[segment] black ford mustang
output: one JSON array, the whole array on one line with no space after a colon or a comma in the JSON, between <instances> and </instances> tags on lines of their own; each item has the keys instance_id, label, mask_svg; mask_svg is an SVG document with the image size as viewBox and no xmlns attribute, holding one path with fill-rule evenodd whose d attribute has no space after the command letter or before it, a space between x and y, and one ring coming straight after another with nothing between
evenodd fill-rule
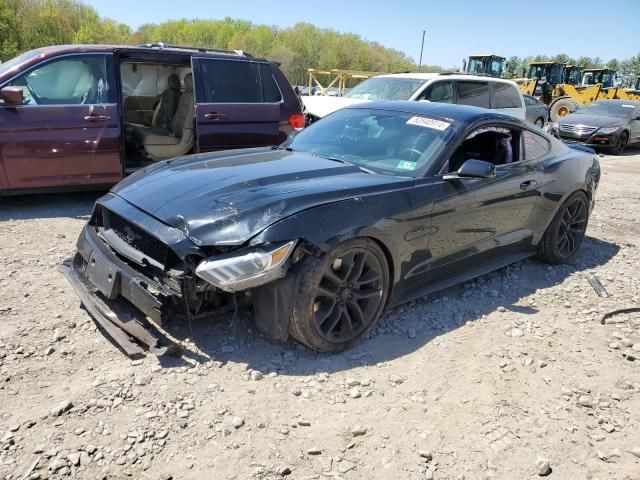
<instances>
[{"instance_id":1,"label":"black ford mustang","mask_svg":"<svg viewBox=\"0 0 640 480\"><path fill-rule=\"evenodd\" d=\"M415 102L390 102L345 108L317 122L278 147L219 152L179 158L161 163L131 176L97 201L91 218L79 237L77 255L61 267L91 314L128 354L142 352L131 336L158 354L165 351L147 317L161 324L168 316L203 317L242 301L252 306L258 327L283 340L290 336L319 351L341 351L354 345L377 323L383 309L491 271L534 254L551 263L561 263L575 254L583 238L601 174L597 157L588 147L568 147L542 131L512 117L473 107Z\"/></svg>"}]
</instances>

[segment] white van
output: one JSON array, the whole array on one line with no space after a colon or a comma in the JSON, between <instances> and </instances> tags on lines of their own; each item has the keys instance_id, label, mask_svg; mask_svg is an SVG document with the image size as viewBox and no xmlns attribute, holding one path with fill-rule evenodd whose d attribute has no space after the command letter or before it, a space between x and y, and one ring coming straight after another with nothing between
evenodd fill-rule
<instances>
[{"instance_id":1,"label":"white van","mask_svg":"<svg viewBox=\"0 0 640 480\"><path fill-rule=\"evenodd\" d=\"M526 108L523 96L515 82L498 78L457 73L404 73L375 76L364 81L352 89L342 97L316 96L301 96L307 121L311 122L343 107L364 102L388 100L407 100L462 104L486 108L502 112L525 120Z\"/></svg>"}]
</instances>

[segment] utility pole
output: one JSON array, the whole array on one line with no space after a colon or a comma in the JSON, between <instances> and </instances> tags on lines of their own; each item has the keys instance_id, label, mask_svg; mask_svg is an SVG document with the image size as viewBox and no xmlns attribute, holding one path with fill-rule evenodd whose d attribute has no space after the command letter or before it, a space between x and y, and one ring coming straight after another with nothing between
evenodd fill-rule
<instances>
[{"instance_id":1,"label":"utility pole","mask_svg":"<svg viewBox=\"0 0 640 480\"><path fill-rule=\"evenodd\" d=\"M420 54L419 67L419 73L421 70L423 54L424 43L426 30L423 30L422 34L422 38Z\"/></svg>"}]
</instances>

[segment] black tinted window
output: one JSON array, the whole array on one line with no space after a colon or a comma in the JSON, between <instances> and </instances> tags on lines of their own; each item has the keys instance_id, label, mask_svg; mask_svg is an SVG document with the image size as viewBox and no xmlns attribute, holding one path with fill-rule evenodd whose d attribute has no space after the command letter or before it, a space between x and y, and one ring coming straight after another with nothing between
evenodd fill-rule
<instances>
[{"instance_id":1,"label":"black tinted window","mask_svg":"<svg viewBox=\"0 0 640 480\"><path fill-rule=\"evenodd\" d=\"M533 160L544 156L549 150L550 146L548 141L543 137L528 130L524 130L523 133L525 160Z\"/></svg>"},{"instance_id":2,"label":"black tinted window","mask_svg":"<svg viewBox=\"0 0 640 480\"><path fill-rule=\"evenodd\" d=\"M501 83L493 83L493 90L494 108L521 108L521 102L519 94L515 87L509 84Z\"/></svg>"},{"instance_id":3,"label":"black tinted window","mask_svg":"<svg viewBox=\"0 0 640 480\"><path fill-rule=\"evenodd\" d=\"M486 108L490 108L490 102L489 87L487 82L459 81L457 82L458 94L458 104L468 105Z\"/></svg>"},{"instance_id":4,"label":"black tinted window","mask_svg":"<svg viewBox=\"0 0 640 480\"><path fill-rule=\"evenodd\" d=\"M263 94L258 63L252 62L229 60L210 60L200 60L200 73L196 90L197 101L207 103L263 103Z\"/></svg>"},{"instance_id":5,"label":"black tinted window","mask_svg":"<svg viewBox=\"0 0 640 480\"><path fill-rule=\"evenodd\" d=\"M260 72L262 84L264 102L274 103L278 102L282 99L281 94L272 73L269 65L265 64L260 64Z\"/></svg>"},{"instance_id":6,"label":"black tinted window","mask_svg":"<svg viewBox=\"0 0 640 480\"><path fill-rule=\"evenodd\" d=\"M453 92L453 86L451 81L444 81L440 82L437 82L429 86L425 91L419 98L421 100L427 100L432 102L445 103L453 103L454 99Z\"/></svg>"}]
</instances>

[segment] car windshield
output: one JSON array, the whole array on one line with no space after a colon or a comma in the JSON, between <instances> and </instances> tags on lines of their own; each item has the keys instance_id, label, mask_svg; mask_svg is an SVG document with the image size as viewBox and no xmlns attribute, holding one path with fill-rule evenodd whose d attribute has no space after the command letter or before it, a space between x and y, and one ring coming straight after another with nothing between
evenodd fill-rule
<instances>
[{"instance_id":1,"label":"car windshield","mask_svg":"<svg viewBox=\"0 0 640 480\"><path fill-rule=\"evenodd\" d=\"M372 101L379 100L407 100L427 81L418 79L385 77L374 77L361 83L348 92L345 97Z\"/></svg>"},{"instance_id":2,"label":"car windshield","mask_svg":"<svg viewBox=\"0 0 640 480\"><path fill-rule=\"evenodd\" d=\"M283 145L283 147L353 164L377 173L405 176L421 176L437 157L454 133L456 125L447 120L403 112L369 109L342 109L326 117L303 130Z\"/></svg>"},{"instance_id":3,"label":"car windshield","mask_svg":"<svg viewBox=\"0 0 640 480\"><path fill-rule=\"evenodd\" d=\"M614 116L624 118L629 118L637 106L630 103L619 103L597 102L593 102L582 107L575 112L577 114L600 115Z\"/></svg>"},{"instance_id":4,"label":"car windshield","mask_svg":"<svg viewBox=\"0 0 640 480\"><path fill-rule=\"evenodd\" d=\"M0 76L7 72L41 53L40 50L31 50L0 64Z\"/></svg>"}]
</instances>

